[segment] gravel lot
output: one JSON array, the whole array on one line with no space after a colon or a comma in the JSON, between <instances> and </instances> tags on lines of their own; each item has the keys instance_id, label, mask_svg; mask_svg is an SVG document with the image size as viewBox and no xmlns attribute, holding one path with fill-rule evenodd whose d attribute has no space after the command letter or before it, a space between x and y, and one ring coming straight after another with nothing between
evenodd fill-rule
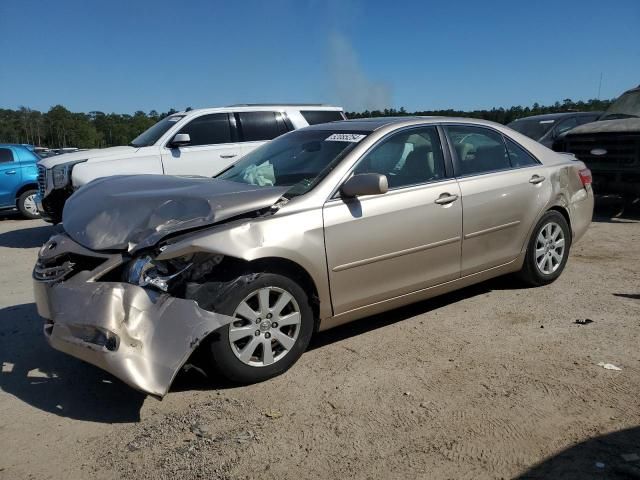
<instances>
[{"instance_id":1,"label":"gravel lot","mask_svg":"<svg viewBox=\"0 0 640 480\"><path fill-rule=\"evenodd\" d=\"M523 290L510 278L499 279L436 299L374 317L317 335L310 349L288 373L267 383L237 388L192 370L181 375L164 401L144 397L98 369L48 348L32 298L30 273L39 247L53 231L45 222L0 219L0 465L0 479L41 478L171 478L481 478L628 478L640 471L640 424L640 221L633 215L624 219L595 221L585 237L574 247L566 271L553 286ZM605 370L598 362L615 363L622 371ZM574 323L587 318L594 322L584 325Z\"/></svg>"}]
</instances>

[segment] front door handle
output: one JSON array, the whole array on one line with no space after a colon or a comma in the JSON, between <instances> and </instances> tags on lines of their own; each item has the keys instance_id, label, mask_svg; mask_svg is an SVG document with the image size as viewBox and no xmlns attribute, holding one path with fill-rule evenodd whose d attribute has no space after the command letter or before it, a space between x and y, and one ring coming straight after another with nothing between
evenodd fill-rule
<instances>
[{"instance_id":1,"label":"front door handle","mask_svg":"<svg viewBox=\"0 0 640 480\"><path fill-rule=\"evenodd\" d=\"M459 196L454 194L454 195L447 193L442 193L435 201L435 203L441 205L446 205L451 203L457 200Z\"/></svg>"},{"instance_id":2,"label":"front door handle","mask_svg":"<svg viewBox=\"0 0 640 480\"><path fill-rule=\"evenodd\" d=\"M534 184L538 184L544 181L546 177L535 174L530 178L529 183Z\"/></svg>"},{"instance_id":3,"label":"front door handle","mask_svg":"<svg viewBox=\"0 0 640 480\"><path fill-rule=\"evenodd\" d=\"M16 174L16 170L10 170L5 172L6 175L14 175Z\"/></svg>"},{"instance_id":4,"label":"front door handle","mask_svg":"<svg viewBox=\"0 0 640 480\"><path fill-rule=\"evenodd\" d=\"M236 154L229 154L227 155L221 155L221 158L226 159L233 158L237 156Z\"/></svg>"}]
</instances>

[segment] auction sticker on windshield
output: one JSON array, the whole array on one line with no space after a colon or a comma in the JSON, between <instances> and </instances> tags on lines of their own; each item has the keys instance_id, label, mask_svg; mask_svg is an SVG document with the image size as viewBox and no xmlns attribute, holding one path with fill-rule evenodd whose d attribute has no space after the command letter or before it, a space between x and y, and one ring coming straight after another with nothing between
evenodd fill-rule
<instances>
[{"instance_id":1,"label":"auction sticker on windshield","mask_svg":"<svg viewBox=\"0 0 640 480\"><path fill-rule=\"evenodd\" d=\"M342 133L334 133L324 140L329 141L346 142L355 143L360 142L360 141L367 136L362 134Z\"/></svg>"}]
</instances>

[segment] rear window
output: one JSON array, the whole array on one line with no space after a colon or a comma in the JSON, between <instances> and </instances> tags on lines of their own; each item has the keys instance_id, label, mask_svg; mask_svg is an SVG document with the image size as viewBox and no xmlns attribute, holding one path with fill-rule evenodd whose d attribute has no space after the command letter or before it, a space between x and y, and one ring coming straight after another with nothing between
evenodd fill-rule
<instances>
[{"instance_id":1,"label":"rear window","mask_svg":"<svg viewBox=\"0 0 640 480\"><path fill-rule=\"evenodd\" d=\"M281 113L279 112L260 111L256 112L242 112L237 114L242 138L245 142L269 140L273 139L285 133L289 130L286 125Z\"/></svg>"},{"instance_id":2,"label":"rear window","mask_svg":"<svg viewBox=\"0 0 640 480\"><path fill-rule=\"evenodd\" d=\"M309 110L305 111L300 112L309 125L321 124L340 120L344 120L342 113L338 111L316 111Z\"/></svg>"},{"instance_id":3,"label":"rear window","mask_svg":"<svg viewBox=\"0 0 640 480\"><path fill-rule=\"evenodd\" d=\"M555 120L528 120L517 120L508 124L507 126L512 129L535 140L539 140L541 138L554 126Z\"/></svg>"}]
</instances>

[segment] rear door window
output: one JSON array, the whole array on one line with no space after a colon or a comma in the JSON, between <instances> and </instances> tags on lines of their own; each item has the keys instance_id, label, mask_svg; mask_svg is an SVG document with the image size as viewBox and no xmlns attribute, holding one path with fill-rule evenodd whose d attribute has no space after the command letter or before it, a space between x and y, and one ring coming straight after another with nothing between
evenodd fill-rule
<instances>
[{"instance_id":1,"label":"rear door window","mask_svg":"<svg viewBox=\"0 0 640 480\"><path fill-rule=\"evenodd\" d=\"M231 130L228 115L227 113L217 113L197 117L181 129L179 133L189 134L191 141L189 146L210 145L222 144L231 142Z\"/></svg>"},{"instance_id":2,"label":"rear door window","mask_svg":"<svg viewBox=\"0 0 640 480\"><path fill-rule=\"evenodd\" d=\"M289 130L283 117L280 112L267 111L259 111L255 112L241 112L236 114L238 119L240 134L240 138L245 142L270 140L279 136L285 133Z\"/></svg>"},{"instance_id":3,"label":"rear door window","mask_svg":"<svg viewBox=\"0 0 640 480\"><path fill-rule=\"evenodd\" d=\"M12 150L7 148L0 148L0 163L5 163L12 162L14 161L13 154Z\"/></svg>"},{"instance_id":4,"label":"rear door window","mask_svg":"<svg viewBox=\"0 0 640 480\"><path fill-rule=\"evenodd\" d=\"M482 127L454 125L444 127L453 144L457 160L456 175L461 176L479 174L509 169L511 164L502 135L492 130Z\"/></svg>"},{"instance_id":5,"label":"rear door window","mask_svg":"<svg viewBox=\"0 0 640 480\"><path fill-rule=\"evenodd\" d=\"M309 125L312 125L326 123L334 121L344 120L342 113L338 111L326 111L310 110L300 111L300 112Z\"/></svg>"},{"instance_id":6,"label":"rear door window","mask_svg":"<svg viewBox=\"0 0 640 480\"><path fill-rule=\"evenodd\" d=\"M531 154L522 147L513 141L507 138L506 141L508 152L509 157L511 162L511 165L515 168L530 166L534 165L538 165L539 163Z\"/></svg>"}]
</instances>

